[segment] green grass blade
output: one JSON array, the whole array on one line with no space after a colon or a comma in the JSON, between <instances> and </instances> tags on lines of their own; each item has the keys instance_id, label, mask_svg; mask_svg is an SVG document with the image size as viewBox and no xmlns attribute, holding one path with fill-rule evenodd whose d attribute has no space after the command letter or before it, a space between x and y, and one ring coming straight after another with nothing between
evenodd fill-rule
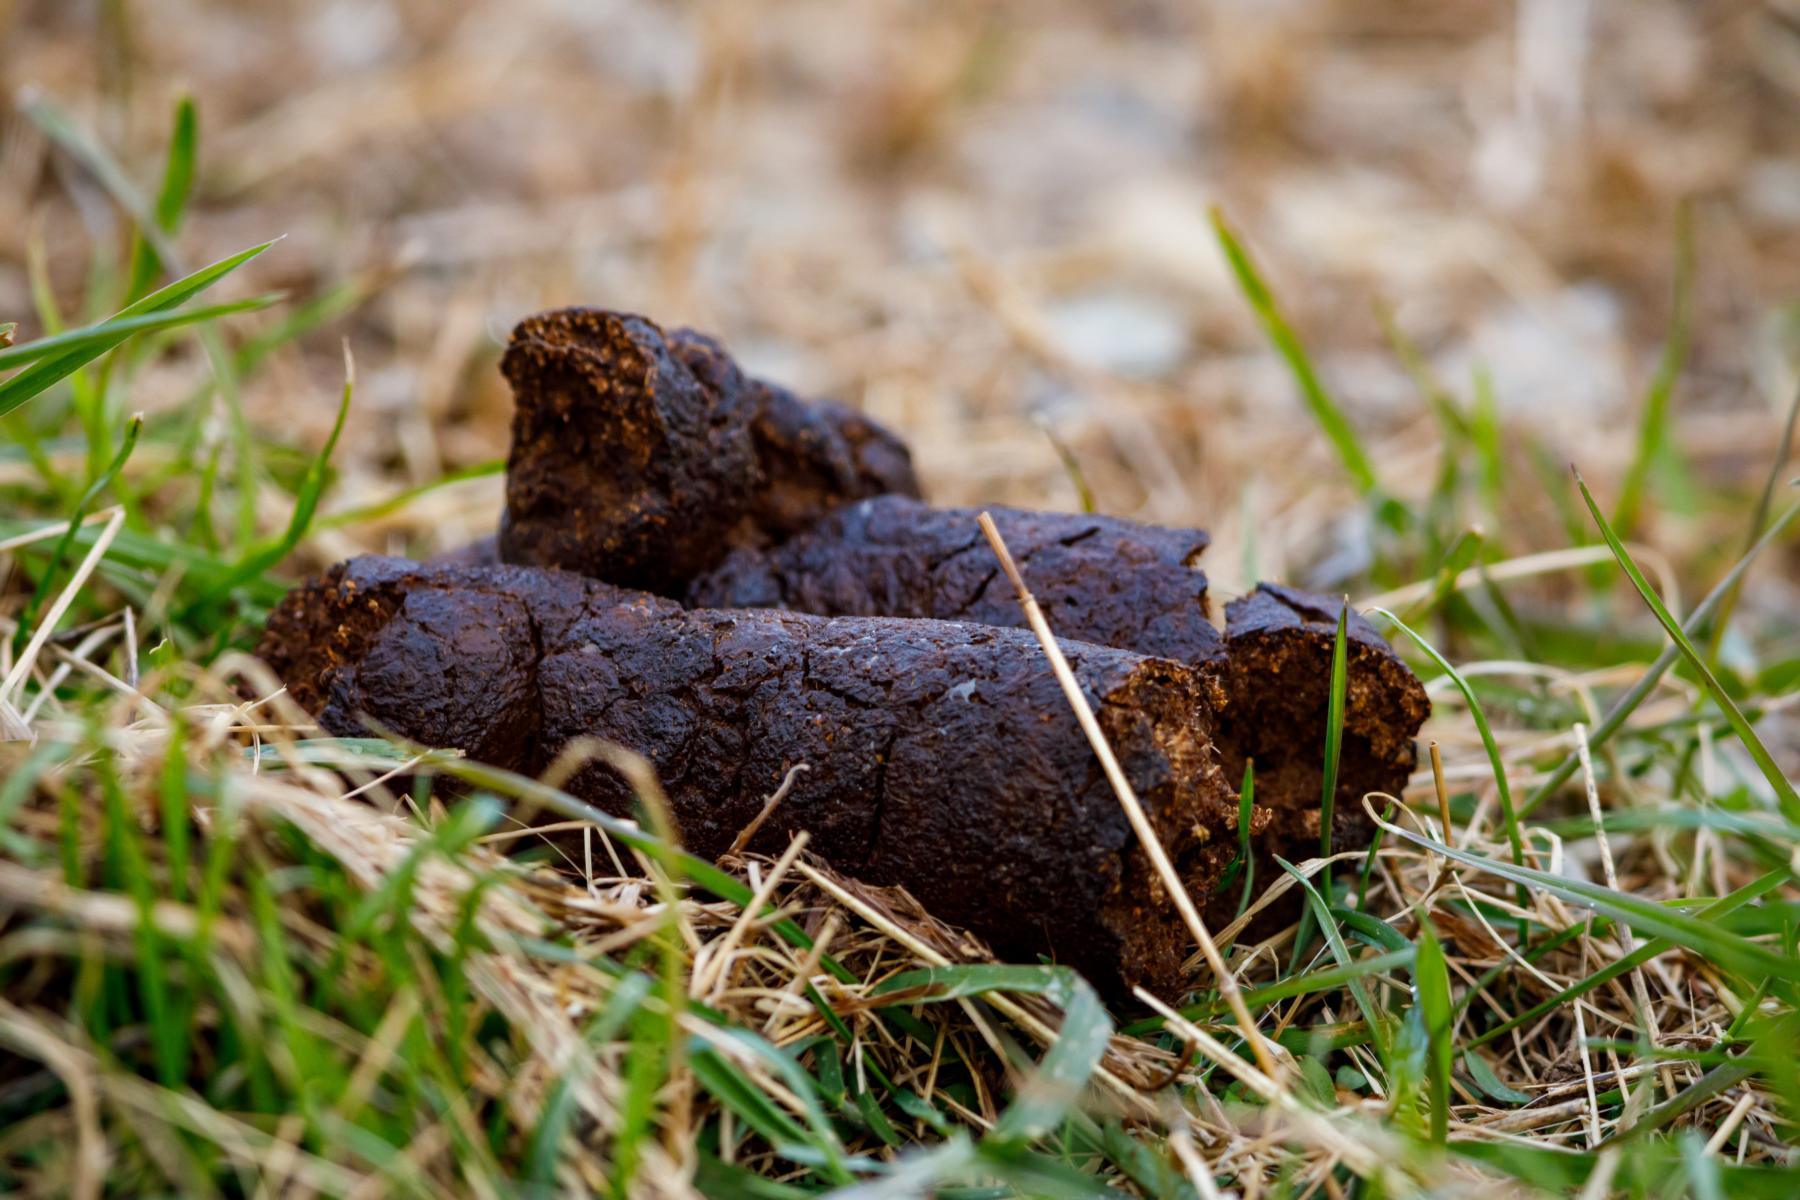
<instances>
[{"instance_id":1,"label":"green grass blade","mask_svg":"<svg viewBox=\"0 0 1800 1200\"><path fill-rule=\"evenodd\" d=\"M322 294L298 303L288 309L277 323L248 337L237 347L232 356L233 369L237 376L247 376L256 370L268 356L281 347L315 330L332 320L356 308L376 290L376 282L358 277L336 284Z\"/></svg>"},{"instance_id":2,"label":"green grass blade","mask_svg":"<svg viewBox=\"0 0 1800 1200\"><path fill-rule=\"evenodd\" d=\"M151 215L157 233L166 238L173 238L179 230L191 192L196 169L198 146L198 128L197 113L191 96L183 95L177 102L168 152L165 159L162 181ZM160 269L176 269L176 263L160 258L149 239L140 230L134 249L127 294L132 299L147 289Z\"/></svg>"},{"instance_id":3,"label":"green grass blade","mask_svg":"<svg viewBox=\"0 0 1800 1200\"><path fill-rule=\"evenodd\" d=\"M1678 1139L1684 1171L1691 1189L1692 1200L1724 1200L1725 1194L1717 1159L1705 1150L1705 1140L1697 1131L1685 1129Z\"/></svg>"},{"instance_id":4,"label":"green grass blade","mask_svg":"<svg viewBox=\"0 0 1800 1200\"><path fill-rule=\"evenodd\" d=\"M46 136L82 165L130 216L159 259L166 264L176 264L178 257L156 220L156 214L150 203L114 157L100 142L79 126L62 107L41 93L28 98L22 106L25 114Z\"/></svg>"},{"instance_id":5,"label":"green grass blade","mask_svg":"<svg viewBox=\"0 0 1800 1200\"><path fill-rule=\"evenodd\" d=\"M1480 468L1481 487L1489 514L1497 522L1502 522L1504 514L1505 461L1502 449L1503 435L1498 401L1489 372L1478 368L1474 374L1474 409L1471 421L1471 436Z\"/></svg>"},{"instance_id":6,"label":"green grass blade","mask_svg":"<svg viewBox=\"0 0 1800 1200\"><path fill-rule=\"evenodd\" d=\"M445 487L475 479L501 474L505 471L506 459L498 458L450 471L431 481L408 488L384 499L326 515L317 520L315 527L319 529L340 528L365 521L378 519L402 510L415 500Z\"/></svg>"},{"instance_id":7,"label":"green grass blade","mask_svg":"<svg viewBox=\"0 0 1800 1200\"><path fill-rule=\"evenodd\" d=\"M1250 904L1254 884L1255 861L1252 849L1250 829L1254 810L1254 759L1246 759L1244 779L1240 788L1237 827L1238 852L1223 873L1214 892L1223 894L1242 876L1240 902L1237 912L1240 917Z\"/></svg>"},{"instance_id":8,"label":"green grass blade","mask_svg":"<svg viewBox=\"0 0 1800 1200\"><path fill-rule=\"evenodd\" d=\"M284 532L270 544L247 555L229 575L190 604L183 614L184 621L241 585L259 579L293 550L309 530L325 485L329 477L329 462L344 428L355 387L354 368L346 354L346 377L333 426L324 445L310 463L297 492L294 508Z\"/></svg>"},{"instance_id":9,"label":"green grass blade","mask_svg":"<svg viewBox=\"0 0 1800 1200\"><path fill-rule=\"evenodd\" d=\"M43 233L41 229L29 235L26 250L27 270L32 300L33 311L46 331L54 333L65 327L66 321L60 308L50 276Z\"/></svg>"},{"instance_id":10,"label":"green grass blade","mask_svg":"<svg viewBox=\"0 0 1800 1200\"><path fill-rule=\"evenodd\" d=\"M94 344L89 344L42 359L0 383L0 415L4 415L101 355L133 334L128 330ZM116 314L113 319L128 318L165 311L181 305L274 244L270 240L209 265L135 302Z\"/></svg>"},{"instance_id":11,"label":"green grass blade","mask_svg":"<svg viewBox=\"0 0 1800 1200\"><path fill-rule=\"evenodd\" d=\"M1629 536L1639 518L1644 491L1652 469L1661 457L1675 450L1669 435L1672 393L1685 361L1688 347L1695 254L1690 206L1683 204L1677 215L1677 241L1671 329L1646 396L1636 453L1626 475L1613 519L1622 536Z\"/></svg>"},{"instance_id":12,"label":"green grass blade","mask_svg":"<svg viewBox=\"0 0 1800 1200\"><path fill-rule=\"evenodd\" d=\"M1298 996L1333 991L1346 986L1348 982L1411 967L1415 956L1414 948L1410 944L1404 949L1355 959L1347 965L1335 965L1285 977L1272 983L1247 989L1242 993L1247 1007L1254 1010ZM1197 1021L1217 1019L1226 1013L1223 1002L1208 1003L1179 1009L1182 1016ZM1127 1036L1140 1036L1164 1027L1164 1018L1157 1016L1144 1019L1122 1028L1120 1032Z\"/></svg>"},{"instance_id":13,"label":"green grass blade","mask_svg":"<svg viewBox=\"0 0 1800 1200\"><path fill-rule=\"evenodd\" d=\"M1391 952L1410 949L1412 945L1393 925L1369 913L1333 905L1328 910L1341 928L1348 928L1351 933L1367 944L1381 951Z\"/></svg>"},{"instance_id":14,"label":"green grass blade","mask_svg":"<svg viewBox=\"0 0 1800 1200\"><path fill-rule=\"evenodd\" d=\"M1369 611L1379 614L1408 636L1453 682L1463 696L1482 741L1493 773L1509 844L1514 863L1522 865L1524 861L1523 841L1502 757L1485 713L1468 682L1454 666L1428 642L1391 612L1378 606Z\"/></svg>"},{"instance_id":15,"label":"green grass blade","mask_svg":"<svg viewBox=\"0 0 1800 1200\"><path fill-rule=\"evenodd\" d=\"M175 121L161 185L155 208L158 225L172 234L178 229L189 199L196 171L198 152L198 121L196 107L190 95L184 95L177 101Z\"/></svg>"},{"instance_id":16,"label":"green grass blade","mask_svg":"<svg viewBox=\"0 0 1800 1200\"><path fill-rule=\"evenodd\" d=\"M1738 737L1772 787L1784 816L1791 822L1800 822L1800 796L1775 761L1733 699L1720 683L1706 661L1648 583L1617 534L1600 511L1580 473L1576 470L1575 478L1583 498L1614 556L1644 601L1690 666L1701 679Z\"/></svg>"},{"instance_id":17,"label":"green grass blade","mask_svg":"<svg viewBox=\"0 0 1800 1200\"><path fill-rule=\"evenodd\" d=\"M1736 587L1758 556L1781 535L1800 512L1800 502L1795 502L1782 513L1693 611L1683 630L1691 637L1698 635L1732 589ZM1655 688L1668 669L1682 655L1678 645L1671 643L1658 656L1641 678L1609 708L1603 720L1589 735L1590 750L1597 751L1610 740ZM1527 817L1571 778L1579 765L1579 755L1572 750L1520 806L1520 818Z\"/></svg>"},{"instance_id":18,"label":"green grass blade","mask_svg":"<svg viewBox=\"0 0 1800 1200\"><path fill-rule=\"evenodd\" d=\"M1275 862L1301 886L1317 924L1323 933L1339 968L1349 968L1355 962L1325 901L1311 881L1285 860L1276 855ZM1386 1066L1390 1060L1385 1016L1376 1005L1360 977L1348 976L1345 983L1367 1024L1380 1061Z\"/></svg>"},{"instance_id":19,"label":"green grass blade","mask_svg":"<svg viewBox=\"0 0 1800 1200\"><path fill-rule=\"evenodd\" d=\"M1443 554L1429 592L1406 613L1408 621L1417 622L1436 610L1454 590L1456 579L1467 569L1473 565L1486 540L1479 529L1468 528L1460 531Z\"/></svg>"},{"instance_id":20,"label":"green grass blade","mask_svg":"<svg viewBox=\"0 0 1800 1200\"><path fill-rule=\"evenodd\" d=\"M1477 1047L1533 1022L1589 991L1625 974L1672 948L1674 943L1665 938L1651 938L1630 953L1572 985L1476 1036L1470 1043L1470 1047ZM1790 877L1785 870L1776 870L1701 909L1695 916L1707 920L1727 915L1767 893L1785 885ZM1558 935L1564 940L1571 940L1583 931L1578 926ZM1477 988L1465 994L1464 1004L1473 999Z\"/></svg>"},{"instance_id":21,"label":"green grass blade","mask_svg":"<svg viewBox=\"0 0 1800 1200\"><path fill-rule=\"evenodd\" d=\"M1346 642L1348 602L1345 598L1340 609L1334 643L1326 724L1321 798L1320 858L1329 858L1331 851L1331 833L1334 817L1336 788L1341 755L1347 672L1347 646ZM1310 906L1302 910L1300 923L1294 939L1289 971L1296 970L1310 942L1313 911ZM1328 864L1320 871L1321 886L1327 894L1331 894L1331 868Z\"/></svg>"},{"instance_id":22,"label":"green grass blade","mask_svg":"<svg viewBox=\"0 0 1800 1200\"><path fill-rule=\"evenodd\" d=\"M1429 1082L1430 1134L1433 1141L1441 1145L1447 1141L1451 1077L1453 1062L1451 983L1443 950L1428 920L1421 913L1414 971L1416 998L1428 1038L1427 1074Z\"/></svg>"},{"instance_id":23,"label":"green grass blade","mask_svg":"<svg viewBox=\"0 0 1800 1200\"><path fill-rule=\"evenodd\" d=\"M1064 1015L1057 1040L1026 1079L985 1142L1021 1147L1055 1130L1080 1099L1080 1095L1097 1068L1113 1033L1113 1024L1097 994L1087 982L1071 972L1069 989L1062 1001Z\"/></svg>"},{"instance_id":24,"label":"green grass blade","mask_svg":"<svg viewBox=\"0 0 1800 1200\"><path fill-rule=\"evenodd\" d=\"M143 573L156 574L180 568L184 580L207 581L222 579L234 569L234 564L189 545L165 540L121 528L99 569L113 581ZM273 578L263 577L242 582L238 588L258 605L271 606L280 600L287 590L286 586ZM8 537L32 531L40 525L0 518L0 537ZM77 530L73 545L80 549L91 548L100 526L91 522ZM21 552L34 552L36 547L25 547Z\"/></svg>"},{"instance_id":25,"label":"green grass blade","mask_svg":"<svg viewBox=\"0 0 1800 1200\"><path fill-rule=\"evenodd\" d=\"M1749 524L1745 552L1749 553L1756 547L1773 504L1775 492L1789 461L1797 422L1800 418L1800 386L1797 386L1789 406L1783 429L1777 443L1777 451L1766 476ZM1725 632L1737 601L1739 585L1734 583L1728 590L1719 607L1717 619L1713 621L1709 639L1707 658L1709 665L1716 664L1723 643Z\"/></svg>"},{"instance_id":26,"label":"green grass blade","mask_svg":"<svg viewBox=\"0 0 1800 1200\"><path fill-rule=\"evenodd\" d=\"M1374 870L1382 845L1382 832L1378 827L1370 841L1360 874L1357 892L1356 910L1360 912L1367 910L1367 897ZM1384 811L1384 819L1391 819L1394 803L1390 802Z\"/></svg>"},{"instance_id":27,"label":"green grass blade","mask_svg":"<svg viewBox=\"0 0 1800 1200\"><path fill-rule=\"evenodd\" d=\"M1039 965L979 964L957 964L904 971L884 979L870 991L871 999L890 995L895 1003L915 1004L951 1001L997 991L1041 995L1060 1007L1072 1003L1080 988L1086 986L1071 968Z\"/></svg>"},{"instance_id":28,"label":"green grass blade","mask_svg":"<svg viewBox=\"0 0 1800 1200\"><path fill-rule=\"evenodd\" d=\"M1386 824L1389 833L1420 847L1523 886L1544 890L1568 902L1602 914L1643 934L1664 938L1749 978L1769 977L1800 986L1800 961L1723 929L1715 922L1580 879L1546 872L1492 858L1428 839L1394 824Z\"/></svg>"},{"instance_id":29,"label":"green grass blade","mask_svg":"<svg viewBox=\"0 0 1800 1200\"><path fill-rule=\"evenodd\" d=\"M1378 478L1373 462L1345 414L1320 381L1305 348L1284 315L1250 255L1225 220L1221 211L1216 207L1210 212L1214 230L1237 282L1272 343L1289 367L1306 405L1336 451L1359 491L1366 494L1378 491Z\"/></svg>"},{"instance_id":30,"label":"green grass blade","mask_svg":"<svg viewBox=\"0 0 1800 1200\"><path fill-rule=\"evenodd\" d=\"M1347 686L1347 619L1349 606L1346 600L1341 606L1335 633L1330 676L1330 688L1324 746L1321 805L1320 857L1330 857L1332 842L1331 835L1343 737L1344 714ZM1329 875L1325 875L1326 884L1329 891Z\"/></svg>"},{"instance_id":31,"label":"green grass blade","mask_svg":"<svg viewBox=\"0 0 1800 1200\"><path fill-rule=\"evenodd\" d=\"M127 337L212 320L231 315L265 309L286 299L284 294L277 292L225 303L114 319L52 335L0 350L0 369L8 369L68 351L84 351L99 347L100 354Z\"/></svg>"},{"instance_id":32,"label":"green grass blade","mask_svg":"<svg viewBox=\"0 0 1800 1200\"><path fill-rule=\"evenodd\" d=\"M1468 437L1471 431L1469 421L1460 410L1449 390L1437 376L1415 343L1400 326L1392 306L1378 299L1372 306L1376 318L1391 349L1412 380L1416 391L1423 397L1436 415L1447 440Z\"/></svg>"},{"instance_id":33,"label":"green grass blade","mask_svg":"<svg viewBox=\"0 0 1800 1200\"><path fill-rule=\"evenodd\" d=\"M739 1117L754 1132L772 1144L783 1157L793 1158L793 1148L807 1143L806 1132L798 1122L742 1073L723 1055L703 1044L697 1044L689 1051L688 1062L698 1082L716 1100ZM847 1176L840 1176L837 1182L847 1182Z\"/></svg>"},{"instance_id":34,"label":"green grass blade","mask_svg":"<svg viewBox=\"0 0 1800 1200\"><path fill-rule=\"evenodd\" d=\"M1072 449L1048 421L1044 419L1039 425L1057 456L1065 474L1076 493L1080 513L1089 514L1097 511L1096 500L1079 460Z\"/></svg>"},{"instance_id":35,"label":"green grass blade","mask_svg":"<svg viewBox=\"0 0 1800 1200\"><path fill-rule=\"evenodd\" d=\"M800 1103L806 1126L792 1139L816 1150L829 1174L839 1183L849 1183L852 1177L845 1161L844 1148L829 1120L815 1082L790 1055L749 1030L725 1025L717 1034L718 1040L735 1047L744 1057L754 1059L771 1072ZM719 1052L716 1044L693 1039L691 1058L697 1069L702 1053L712 1055L716 1063L743 1079L730 1055ZM767 1098L752 1083L751 1088L762 1100Z\"/></svg>"},{"instance_id":36,"label":"green grass blade","mask_svg":"<svg viewBox=\"0 0 1800 1200\"><path fill-rule=\"evenodd\" d=\"M1510 1105L1518 1106L1530 1103L1532 1097L1505 1084L1483 1057L1471 1048L1462 1053L1462 1063L1471 1080L1480 1091L1491 1099Z\"/></svg>"}]
</instances>

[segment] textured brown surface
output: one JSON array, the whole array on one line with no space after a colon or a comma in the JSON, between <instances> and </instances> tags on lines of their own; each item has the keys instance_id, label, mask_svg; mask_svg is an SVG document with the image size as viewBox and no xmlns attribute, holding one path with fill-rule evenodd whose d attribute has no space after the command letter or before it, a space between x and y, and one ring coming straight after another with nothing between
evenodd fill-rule
<instances>
[{"instance_id":1,"label":"textured brown surface","mask_svg":"<svg viewBox=\"0 0 1800 1200\"><path fill-rule=\"evenodd\" d=\"M995 509L990 511L1057 635L1177 659L1216 674L1227 691L1216 736L1230 782L1237 787L1249 756L1257 761L1257 799L1276 811L1276 823L1267 850L1296 861L1317 854L1329 676L1338 600L1270 583L1227 606L1227 638L1223 640L1207 618L1206 576L1192 566L1208 543L1204 531L1165 528L1105 517ZM906 498L883 497L843 507L809 531L773 548L741 548L690 588L690 602L711 607L781 607L813 613L951 618L1020 627L1024 615L976 524L976 509L937 509ZM1348 627L1346 731L1334 811L1334 845L1344 850L1365 845L1371 832L1360 799L1369 790L1398 794L1415 764L1414 737L1430 708L1419 681L1373 628L1352 612Z\"/></svg>"},{"instance_id":2,"label":"textured brown surface","mask_svg":"<svg viewBox=\"0 0 1800 1200\"><path fill-rule=\"evenodd\" d=\"M687 599L698 607L777 607L824 615L863 615L967 620L1002 626L1024 626L1022 611L977 523L979 508L939 509L906 497L886 496L847 505L778 547L743 547L691 586ZM1223 642L1208 617L1207 577L1193 566L1209 541L1202 530L1162 528L1104 516L1024 511L995 506L988 510L1059 636L1200 664L1217 657Z\"/></svg>"},{"instance_id":3,"label":"textured brown surface","mask_svg":"<svg viewBox=\"0 0 1800 1200\"><path fill-rule=\"evenodd\" d=\"M457 567L362 557L293 592L272 617L262 653L330 732L347 736L377 726L519 770L540 770L570 738L592 734L644 752L661 777L689 848L709 857L724 850L796 762L810 765L752 847L772 851L804 827L816 852L841 870L876 884L903 884L940 918L969 927L1014 962L1045 954L1076 966L1109 991L1136 982L1173 996L1189 940L1136 842L1030 633L974 623L684 609L674 603L559 572L510 567ZM1197 894L1207 893L1235 849L1235 805L1211 743L1212 683L1178 663L1071 641L1064 648L1161 837ZM629 812L631 799L610 769L591 766L569 783L572 792L616 813Z\"/></svg>"},{"instance_id":4,"label":"textured brown surface","mask_svg":"<svg viewBox=\"0 0 1800 1200\"><path fill-rule=\"evenodd\" d=\"M889 431L849 407L830 400L805 400L775 385L756 383L757 406L752 430L766 482L753 507L750 519L757 533L778 539L799 533L842 504L863 498L890 494L917 498L920 492L906 444Z\"/></svg>"},{"instance_id":5,"label":"textured brown surface","mask_svg":"<svg viewBox=\"0 0 1800 1200\"><path fill-rule=\"evenodd\" d=\"M1342 601L1266 582L1251 593L1227 604L1226 704L1221 713L1219 743L1225 769L1235 788L1241 781L1246 758L1255 758L1255 800L1274 814L1265 847L1295 862L1318 854L1325 737L1336 624ZM1337 850L1366 846L1372 831L1363 811L1362 796L1373 791L1399 795L1416 763L1415 736L1431 708L1422 684L1382 637L1352 609L1347 623L1346 692L1344 731L1334 803L1333 844Z\"/></svg>"},{"instance_id":6,"label":"textured brown surface","mask_svg":"<svg viewBox=\"0 0 1800 1200\"><path fill-rule=\"evenodd\" d=\"M517 327L501 364L516 400L499 550L506 561L564 567L629 586L666 591L710 564L762 482L749 426L754 415L737 390L720 392L673 354L659 327L639 317L571 307L530 317Z\"/></svg>"},{"instance_id":7,"label":"textured brown surface","mask_svg":"<svg viewBox=\"0 0 1800 1200\"><path fill-rule=\"evenodd\" d=\"M918 494L905 445L881 428L838 404L804 401L775 386L746 377L716 341L692 331L665 332L645 318L587 308L569 308L532 316L518 326L501 364L516 399L499 553L508 562L568 569L619 584L671 595L721 558L732 544L771 542L804 527L845 501L890 491Z\"/></svg>"}]
</instances>

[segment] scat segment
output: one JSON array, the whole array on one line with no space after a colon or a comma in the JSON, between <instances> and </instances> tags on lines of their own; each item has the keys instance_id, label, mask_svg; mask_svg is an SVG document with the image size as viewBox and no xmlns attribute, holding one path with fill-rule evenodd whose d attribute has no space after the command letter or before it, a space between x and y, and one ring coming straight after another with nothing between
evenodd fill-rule
<instances>
[{"instance_id":1,"label":"scat segment","mask_svg":"<svg viewBox=\"0 0 1800 1200\"><path fill-rule=\"evenodd\" d=\"M905 885L932 913L984 936L1004 959L1028 962L1041 953L1076 966L1109 992L1140 984L1168 997L1178 995L1189 936L1153 874L1030 632L975 623L895 618L827 618L782 612L698 610L553 570L433 565L370 557L345 563L289 596L272 619L262 652L333 734L357 735L375 726L432 744L455 746L513 770L541 771L573 737L604 737L647 755L663 783L687 847L707 857L723 852L796 762L810 765L752 847L776 852L802 827L823 859L869 883ZM1236 805L1214 750L1212 685L1200 672L1174 662L1072 641L1063 647L1144 807L1196 894L1208 894L1235 848ZM631 812L631 796L610 768L588 766L568 784L573 793L618 814Z\"/></svg>"}]
</instances>

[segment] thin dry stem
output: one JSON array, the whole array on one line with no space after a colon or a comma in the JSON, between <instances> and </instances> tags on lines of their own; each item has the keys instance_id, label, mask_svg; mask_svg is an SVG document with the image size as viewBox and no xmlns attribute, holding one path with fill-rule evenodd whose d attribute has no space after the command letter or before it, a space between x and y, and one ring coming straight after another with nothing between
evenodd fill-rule
<instances>
[{"instance_id":1,"label":"thin dry stem","mask_svg":"<svg viewBox=\"0 0 1800 1200\"><path fill-rule=\"evenodd\" d=\"M1116 758L1087 699L1066 660L1034 596L1030 592L990 514L983 512L979 518L981 528L1016 592L1030 627L1042 646L1055 675L1154 869L1217 979L1219 989L1265 1075L1276 1082L1283 1079L1275 1056L1251 1015L1233 976Z\"/></svg>"}]
</instances>

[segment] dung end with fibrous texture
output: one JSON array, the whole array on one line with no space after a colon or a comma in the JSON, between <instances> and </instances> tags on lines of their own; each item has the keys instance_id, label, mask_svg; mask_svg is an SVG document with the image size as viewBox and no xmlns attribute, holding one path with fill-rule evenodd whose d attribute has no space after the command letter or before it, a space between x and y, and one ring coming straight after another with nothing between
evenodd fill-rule
<instances>
[{"instance_id":1,"label":"dung end with fibrous texture","mask_svg":"<svg viewBox=\"0 0 1800 1200\"><path fill-rule=\"evenodd\" d=\"M1227 604L1224 686L1228 697L1220 721L1220 745L1226 772L1239 781L1247 759L1255 759L1255 800L1275 813L1268 843L1273 851L1295 861L1319 853L1325 750L1336 627L1344 600L1264 582L1252 592ZM1372 791L1399 796L1417 762L1415 738L1431 708L1422 684L1382 636L1352 609L1346 619L1346 695L1342 741L1334 794L1332 844L1337 850L1365 847L1372 831L1361 800Z\"/></svg>"},{"instance_id":2,"label":"dung end with fibrous texture","mask_svg":"<svg viewBox=\"0 0 1800 1200\"><path fill-rule=\"evenodd\" d=\"M722 389L719 381L699 378L669 345L660 328L642 317L571 307L529 317L516 328L501 365L516 399L499 551L508 562L566 568L625 585L665 592L711 564L763 482L750 427L754 413L741 397L741 387Z\"/></svg>"},{"instance_id":3,"label":"dung end with fibrous texture","mask_svg":"<svg viewBox=\"0 0 1800 1200\"><path fill-rule=\"evenodd\" d=\"M737 544L773 544L847 501L887 492L918 493L905 444L874 422L830 401L805 401L777 386L746 376L716 340L690 330L665 331L643 317L589 308L568 308L531 316L516 328L501 365L514 393L515 409L499 553L504 562L567 569L618 584L673 595Z\"/></svg>"}]
</instances>

